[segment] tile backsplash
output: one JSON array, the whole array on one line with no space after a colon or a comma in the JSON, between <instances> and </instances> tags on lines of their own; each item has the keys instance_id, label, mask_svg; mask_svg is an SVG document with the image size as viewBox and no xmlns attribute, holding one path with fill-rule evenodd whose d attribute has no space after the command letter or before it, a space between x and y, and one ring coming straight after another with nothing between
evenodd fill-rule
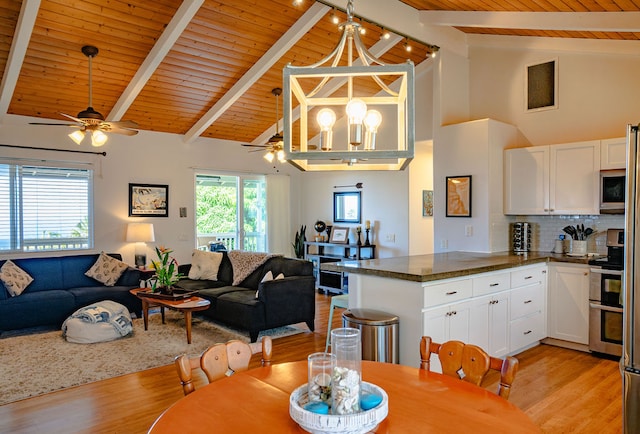
<instances>
[{"instance_id":1,"label":"tile backsplash","mask_svg":"<svg viewBox=\"0 0 640 434\"><path fill-rule=\"evenodd\" d=\"M574 226L578 224L584 224L585 228L592 228L595 232L587 238L587 252L605 254L607 253L606 242L606 231L610 228L624 228L624 215L604 215L584 216L518 216L514 221L521 222L529 222L531 225L531 251L551 252L554 248L555 244L555 240L559 238L559 235L564 234L567 240L571 238L561 229L569 225Z\"/></svg>"}]
</instances>

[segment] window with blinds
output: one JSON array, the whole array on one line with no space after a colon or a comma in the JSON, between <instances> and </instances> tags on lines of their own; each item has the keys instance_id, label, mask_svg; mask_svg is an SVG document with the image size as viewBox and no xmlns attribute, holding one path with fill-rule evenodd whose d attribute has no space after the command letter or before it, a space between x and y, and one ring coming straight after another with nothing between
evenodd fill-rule
<instances>
[{"instance_id":1,"label":"window with blinds","mask_svg":"<svg viewBox=\"0 0 640 434\"><path fill-rule=\"evenodd\" d=\"M93 247L92 200L92 186L93 170L86 169L10 164L0 164L0 252L13 251L39 251L89 249Z\"/></svg>"}]
</instances>

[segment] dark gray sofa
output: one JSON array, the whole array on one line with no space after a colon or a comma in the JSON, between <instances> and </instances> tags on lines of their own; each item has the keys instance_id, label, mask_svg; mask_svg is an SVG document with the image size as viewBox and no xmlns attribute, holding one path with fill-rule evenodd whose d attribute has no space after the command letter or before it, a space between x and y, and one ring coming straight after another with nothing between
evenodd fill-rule
<instances>
[{"instance_id":1,"label":"dark gray sofa","mask_svg":"<svg viewBox=\"0 0 640 434\"><path fill-rule=\"evenodd\" d=\"M103 300L111 300L122 304L139 316L142 308L140 300L129 292L130 289L139 287L140 271L131 267L125 270L114 286L107 286L83 274L98 260L99 254L80 255L53 257L36 257L10 260L35 279L19 296L11 297L0 280L0 331L4 331L48 325L59 327L66 318L79 308ZM121 260L121 254L108 254L115 258ZM0 266L7 260L0 260Z\"/></svg>"},{"instance_id":2,"label":"dark gray sofa","mask_svg":"<svg viewBox=\"0 0 640 434\"><path fill-rule=\"evenodd\" d=\"M220 322L249 331L250 341L255 342L260 331L272 328L303 322L313 331L315 315L315 282L312 263L308 261L282 257L271 257L254 271L237 286L233 286L233 268L226 252L220 252L224 255L218 272L218 280L194 280L186 278L181 279L176 286L184 289L197 290L199 296L208 299L211 303L209 309L198 313ZM274 277L282 272L286 278L261 282L267 271L271 271ZM188 276L190 264L184 264L179 267L180 272Z\"/></svg>"}]
</instances>

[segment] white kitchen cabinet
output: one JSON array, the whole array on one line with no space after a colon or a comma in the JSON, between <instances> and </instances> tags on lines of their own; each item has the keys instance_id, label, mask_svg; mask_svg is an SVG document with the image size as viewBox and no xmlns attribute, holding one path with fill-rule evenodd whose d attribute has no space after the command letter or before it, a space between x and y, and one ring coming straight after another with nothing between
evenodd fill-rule
<instances>
[{"instance_id":1,"label":"white kitchen cabinet","mask_svg":"<svg viewBox=\"0 0 640 434\"><path fill-rule=\"evenodd\" d=\"M470 321L469 338L468 342L481 347L487 351L491 356L500 357L507 355L509 352L509 291L505 291L496 294L475 298L472 303L470 310Z\"/></svg>"},{"instance_id":2,"label":"white kitchen cabinet","mask_svg":"<svg viewBox=\"0 0 640 434\"><path fill-rule=\"evenodd\" d=\"M533 267L523 267L511 272L510 317L510 350L512 354L520 351L535 344L546 336L545 318L546 312L547 266L535 266Z\"/></svg>"},{"instance_id":3,"label":"white kitchen cabinet","mask_svg":"<svg viewBox=\"0 0 640 434\"><path fill-rule=\"evenodd\" d=\"M441 343L451 340L458 340L464 342L469 342L469 337L472 301L463 301L454 304L436 307L423 310L423 336L430 336L434 342ZM441 372L440 362L436 354L432 354L430 359L431 363L431 370L437 372Z\"/></svg>"},{"instance_id":4,"label":"white kitchen cabinet","mask_svg":"<svg viewBox=\"0 0 640 434\"><path fill-rule=\"evenodd\" d=\"M600 140L574 143L511 149L505 151L505 168L504 187L505 191L504 210L505 214L520 215L562 215L566 214L583 215L599 214L599 196Z\"/></svg>"},{"instance_id":5,"label":"white kitchen cabinet","mask_svg":"<svg viewBox=\"0 0 640 434\"><path fill-rule=\"evenodd\" d=\"M602 170L625 169L626 165L626 137L601 140L600 149L600 169Z\"/></svg>"},{"instance_id":6,"label":"white kitchen cabinet","mask_svg":"<svg viewBox=\"0 0 640 434\"><path fill-rule=\"evenodd\" d=\"M588 344L589 324L589 269L588 265L550 263L549 267L547 323L548 337L580 344Z\"/></svg>"},{"instance_id":7,"label":"white kitchen cabinet","mask_svg":"<svg viewBox=\"0 0 640 434\"><path fill-rule=\"evenodd\" d=\"M467 301L466 301L424 310L423 315L424 332L423 335L432 337L433 341L440 343L450 340L459 340L465 342L469 341L470 314L471 302Z\"/></svg>"},{"instance_id":8,"label":"white kitchen cabinet","mask_svg":"<svg viewBox=\"0 0 640 434\"><path fill-rule=\"evenodd\" d=\"M549 188L549 146L531 147L505 150L504 163L505 167L504 182L504 214L533 215L548 214Z\"/></svg>"}]
</instances>

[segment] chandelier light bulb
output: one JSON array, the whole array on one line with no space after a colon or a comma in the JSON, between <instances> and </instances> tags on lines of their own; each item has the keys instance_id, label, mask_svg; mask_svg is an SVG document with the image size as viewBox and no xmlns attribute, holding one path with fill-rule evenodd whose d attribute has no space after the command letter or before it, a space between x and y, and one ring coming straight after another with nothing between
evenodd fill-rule
<instances>
[{"instance_id":1,"label":"chandelier light bulb","mask_svg":"<svg viewBox=\"0 0 640 434\"><path fill-rule=\"evenodd\" d=\"M270 151L264 155L264 159L268 161L270 163L272 163L274 159L274 155L272 151Z\"/></svg>"},{"instance_id":2,"label":"chandelier light bulb","mask_svg":"<svg viewBox=\"0 0 640 434\"><path fill-rule=\"evenodd\" d=\"M92 146L97 147L99 147L103 145L107 142L108 138L108 136L101 131L99 130L95 130L94 132L93 130L91 141L92 139Z\"/></svg>"},{"instance_id":3,"label":"chandelier light bulb","mask_svg":"<svg viewBox=\"0 0 640 434\"><path fill-rule=\"evenodd\" d=\"M382 121L382 117L380 112L376 110L368 110L365 117L364 121L367 131L373 131L375 134Z\"/></svg>"},{"instance_id":4,"label":"chandelier light bulb","mask_svg":"<svg viewBox=\"0 0 640 434\"><path fill-rule=\"evenodd\" d=\"M85 134L83 131L77 130L72 133L68 135L77 145L80 145L84 138Z\"/></svg>"},{"instance_id":5,"label":"chandelier light bulb","mask_svg":"<svg viewBox=\"0 0 640 434\"><path fill-rule=\"evenodd\" d=\"M332 129L336 121L336 116L334 111L328 108L323 108L317 113L316 119L321 129L320 136L320 148L325 151L332 149L332 138L333 134Z\"/></svg>"},{"instance_id":6,"label":"chandelier light bulb","mask_svg":"<svg viewBox=\"0 0 640 434\"><path fill-rule=\"evenodd\" d=\"M367 111L366 103L362 100L357 98L353 98L347 103L346 108L346 112L349 118L349 123L352 124L362 124L362 123Z\"/></svg>"},{"instance_id":7,"label":"chandelier light bulb","mask_svg":"<svg viewBox=\"0 0 640 434\"><path fill-rule=\"evenodd\" d=\"M363 100L356 98L349 100L346 106L346 110L349 120L349 142L353 147L357 147L362 144L363 121L367 111L366 103Z\"/></svg>"},{"instance_id":8,"label":"chandelier light bulb","mask_svg":"<svg viewBox=\"0 0 640 434\"><path fill-rule=\"evenodd\" d=\"M369 110L366 115L364 121L366 128L364 147L365 150L374 150L376 146L376 137L378 128L382 121L382 117L379 111L375 110Z\"/></svg>"},{"instance_id":9,"label":"chandelier light bulb","mask_svg":"<svg viewBox=\"0 0 640 434\"><path fill-rule=\"evenodd\" d=\"M334 125L336 121L336 116L333 110L326 108L322 108L318 113L316 118L319 125L322 131L331 130Z\"/></svg>"}]
</instances>

